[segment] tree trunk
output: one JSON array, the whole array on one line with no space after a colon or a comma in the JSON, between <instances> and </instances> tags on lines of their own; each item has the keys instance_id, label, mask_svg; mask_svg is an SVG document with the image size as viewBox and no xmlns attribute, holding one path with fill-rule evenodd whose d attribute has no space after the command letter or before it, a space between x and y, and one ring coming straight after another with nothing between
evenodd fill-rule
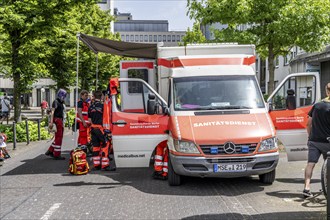
<instances>
[{"instance_id":1,"label":"tree trunk","mask_svg":"<svg viewBox=\"0 0 330 220\"><path fill-rule=\"evenodd\" d=\"M269 44L268 49L268 63L269 77L268 92L267 92L269 96L274 90L274 77L275 67L274 63L275 59L274 53L274 49L272 44Z\"/></svg>"},{"instance_id":2,"label":"tree trunk","mask_svg":"<svg viewBox=\"0 0 330 220\"><path fill-rule=\"evenodd\" d=\"M20 42L18 36L17 31L16 33L12 33L11 37L12 41L12 70L14 85L14 93L13 97L14 111L14 121L16 122L20 122L21 120L21 98L20 100L21 94L21 81L20 83L21 76L19 68L18 70L19 56L18 58L19 52Z\"/></svg>"}]
</instances>

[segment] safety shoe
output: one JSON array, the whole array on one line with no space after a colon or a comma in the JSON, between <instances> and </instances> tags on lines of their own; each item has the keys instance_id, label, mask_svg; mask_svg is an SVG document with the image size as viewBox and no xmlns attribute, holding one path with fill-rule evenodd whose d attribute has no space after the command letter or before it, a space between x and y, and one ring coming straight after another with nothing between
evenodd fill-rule
<instances>
[{"instance_id":1,"label":"safety shoe","mask_svg":"<svg viewBox=\"0 0 330 220\"><path fill-rule=\"evenodd\" d=\"M163 176L162 173L163 172L159 172L155 171L152 175L153 178L156 179L163 180L167 180L167 176Z\"/></svg>"},{"instance_id":2,"label":"safety shoe","mask_svg":"<svg viewBox=\"0 0 330 220\"><path fill-rule=\"evenodd\" d=\"M101 170L101 167L94 167L93 166L92 171L96 171Z\"/></svg>"},{"instance_id":3,"label":"safety shoe","mask_svg":"<svg viewBox=\"0 0 330 220\"><path fill-rule=\"evenodd\" d=\"M12 157L8 154L7 154L3 157L6 159L10 158Z\"/></svg>"},{"instance_id":4,"label":"safety shoe","mask_svg":"<svg viewBox=\"0 0 330 220\"><path fill-rule=\"evenodd\" d=\"M103 169L105 171L116 171L116 167L111 167L109 166Z\"/></svg>"},{"instance_id":5,"label":"safety shoe","mask_svg":"<svg viewBox=\"0 0 330 220\"><path fill-rule=\"evenodd\" d=\"M313 196L313 195L310 190L305 189L304 188L303 193L304 198L308 198Z\"/></svg>"},{"instance_id":6,"label":"safety shoe","mask_svg":"<svg viewBox=\"0 0 330 220\"><path fill-rule=\"evenodd\" d=\"M65 157L59 156L58 157L54 157L54 160L65 160Z\"/></svg>"},{"instance_id":7,"label":"safety shoe","mask_svg":"<svg viewBox=\"0 0 330 220\"><path fill-rule=\"evenodd\" d=\"M46 157L47 156L54 157L53 154L54 153L48 150L45 152Z\"/></svg>"}]
</instances>

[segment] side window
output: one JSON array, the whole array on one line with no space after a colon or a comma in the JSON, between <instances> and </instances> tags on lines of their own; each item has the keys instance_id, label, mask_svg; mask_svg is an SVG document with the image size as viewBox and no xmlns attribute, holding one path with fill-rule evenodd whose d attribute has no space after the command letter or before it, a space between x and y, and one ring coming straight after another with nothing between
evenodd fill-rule
<instances>
[{"instance_id":1,"label":"side window","mask_svg":"<svg viewBox=\"0 0 330 220\"><path fill-rule=\"evenodd\" d=\"M290 77L281 87L276 93L271 100L272 110L283 110L288 108L288 99L295 100L296 106L297 108L311 105L315 103L316 88L315 86L316 80L314 76L299 76L297 77Z\"/></svg>"},{"instance_id":2,"label":"side window","mask_svg":"<svg viewBox=\"0 0 330 220\"><path fill-rule=\"evenodd\" d=\"M148 84L148 70L146 69L129 69L128 72L128 78L136 78L141 79L147 82ZM141 93L142 91L142 85L137 82L129 82L129 84L128 89L129 93Z\"/></svg>"},{"instance_id":3,"label":"side window","mask_svg":"<svg viewBox=\"0 0 330 220\"><path fill-rule=\"evenodd\" d=\"M153 94L157 97L155 99L157 104L156 106L156 110L157 114L163 114L165 106L157 96L157 95L152 92L144 83L137 81L135 82L120 82L121 102L121 110L122 112L131 113L138 113L147 114L147 108L149 96L149 94ZM132 90L136 91L132 94L131 92ZM133 86L133 88L130 87Z\"/></svg>"}]
</instances>

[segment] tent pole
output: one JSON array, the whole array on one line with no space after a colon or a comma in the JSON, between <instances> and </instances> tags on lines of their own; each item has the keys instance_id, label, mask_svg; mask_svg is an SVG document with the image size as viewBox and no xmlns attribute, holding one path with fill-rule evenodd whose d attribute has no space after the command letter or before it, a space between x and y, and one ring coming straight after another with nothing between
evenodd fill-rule
<instances>
[{"instance_id":1,"label":"tent pole","mask_svg":"<svg viewBox=\"0 0 330 220\"><path fill-rule=\"evenodd\" d=\"M95 91L97 91L98 85L98 53L96 53L96 80Z\"/></svg>"},{"instance_id":2,"label":"tent pole","mask_svg":"<svg viewBox=\"0 0 330 220\"><path fill-rule=\"evenodd\" d=\"M76 95L75 96L76 99L80 98L78 96L78 81L79 65L79 43L80 33L77 33L77 53L76 70L76 86L75 91L74 91ZM74 136L74 146L76 147L78 146L77 139L77 121L75 120L74 119L75 123L75 127L74 131L75 129ZM77 114L77 100L74 99L75 113L75 118Z\"/></svg>"}]
</instances>

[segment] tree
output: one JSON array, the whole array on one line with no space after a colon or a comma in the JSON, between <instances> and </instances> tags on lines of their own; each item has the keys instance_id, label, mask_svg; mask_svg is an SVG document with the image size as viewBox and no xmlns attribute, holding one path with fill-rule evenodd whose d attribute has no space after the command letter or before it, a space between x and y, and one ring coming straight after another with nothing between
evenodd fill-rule
<instances>
[{"instance_id":1,"label":"tree","mask_svg":"<svg viewBox=\"0 0 330 220\"><path fill-rule=\"evenodd\" d=\"M47 65L51 76L57 83L58 88L67 88L72 85L76 85L76 52L77 40L76 35L78 32L103 38L112 39L118 39L120 35L115 35L110 32L110 22L115 19L106 11L102 11L96 3L81 2L65 13L63 17L66 21L64 24L59 24L54 30L54 34L48 39L47 43L50 53L47 60ZM87 46L80 42L79 55L79 77L80 87L89 91L96 86L96 56ZM111 75L117 75L119 68L119 57L117 56L106 54L98 54L98 84L101 85L107 83Z\"/></svg>"},{"instance_id":2,"label":"tree","mask_svg":"<svg viewBox=\"0 0 330 220\"><path fill-rule=\"evenodd\" d=\"M199 22L195 22L191 31L189 27L184 37L183 38L184 45L187 45L189 43L203 43L207 41L200 28L200 24Z\"/></svg>"},{"instance_id":3,"label":"tree","mask_svg":"<svg viewBox=\"0 0 330 220\"><path fill-rule=\"evenodd\" d=\"M263 58L268 58L269 80L268 92L271 93L274 89L274 77L275 67L274 63L277 56L282 55L286 55L292 47L298 46L308 52L321 50L326 44L330 42L330 17L329 19L330 4L330 0L200 0L188 0L188 4L190 17L205 24L212 24L218 22L222 24L228 24L228 27L215 33L215 40L219 42L229 42L250 43L255 44L258 54ZM240 25L246 27L242 29L237 29Z\"/></svg>"},{"instance_id":4,"label":"tree","mask_svg":"<svg viewBox=\"0 0 330 220\"><path fill-rule=\"evenodd\" d=\"M61 15L79 1L77 0L30 0L26 1L16 0L5 0L1 2L0 13L0 31L1 35L0 64L5 65L4 73L14 81L14 118L16 122L21 121L21 107L20 98L22 94L28 90L30 85L38 78L42 75L47 73L45 66L41 61L45 57L45 52L42 48L45 41L45 37L49 36L52 32L53 26L63 21ZM89 0L90 3L95 1Z\"/></svg>"}]
</instances>

